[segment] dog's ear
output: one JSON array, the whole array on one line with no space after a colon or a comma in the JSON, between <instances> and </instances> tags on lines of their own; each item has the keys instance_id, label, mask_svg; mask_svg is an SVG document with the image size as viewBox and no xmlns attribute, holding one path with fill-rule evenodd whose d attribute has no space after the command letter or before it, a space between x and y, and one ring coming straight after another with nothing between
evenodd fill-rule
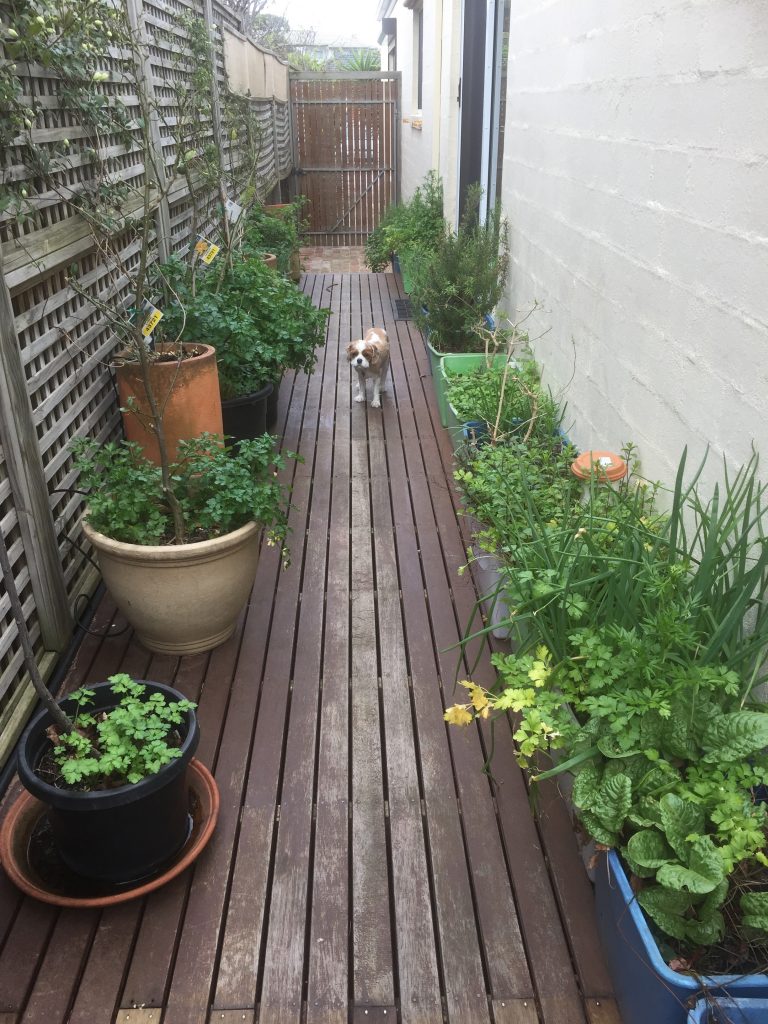
<instances>
[{"instance_id":1,"label":"dog's ear","mask_svg":"<svg viewBox=\"0 0 768 1024\"><path fill-rule=\"evenodd\" d=\"M379 358L379 350L375 344L367 344L363 351L365 357L372 366L376 364Z\"/></svg>"},{"instance_id":2,"label":"dog's ear","mask_svg":"<svg viewBox=\"0 0 768 1024\"><path fill-rule=\"evenodd\" d=\"M348 358L350 358L357 354L357 345L360 343L357 341L352 341L348 343L346 350Z\"/></svg>"}]
</instances>

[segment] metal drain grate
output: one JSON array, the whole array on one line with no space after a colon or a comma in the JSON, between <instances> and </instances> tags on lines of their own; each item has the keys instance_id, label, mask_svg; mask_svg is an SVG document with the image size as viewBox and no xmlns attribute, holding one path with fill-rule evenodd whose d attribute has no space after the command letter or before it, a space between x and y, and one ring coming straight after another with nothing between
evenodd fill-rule
<instances>
[{"instance_id":1,"label":"metal drain grate","mask_svg":"<svg viewBox=\"0 0 768 1024\"><path fill-rule=\"evenodd\" d=\"M396 299L392 301L395 315L394 320L410 320L414 319L412 305L410 299Z\"/></svg>"}]
</instances>

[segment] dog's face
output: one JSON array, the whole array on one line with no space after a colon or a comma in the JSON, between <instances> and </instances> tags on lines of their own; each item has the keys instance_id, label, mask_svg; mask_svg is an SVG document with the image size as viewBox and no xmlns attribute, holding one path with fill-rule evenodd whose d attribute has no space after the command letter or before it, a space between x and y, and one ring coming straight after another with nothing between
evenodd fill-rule
<instances>
[{"instance_id":1,"label":"dog's face","mask_svg":"<svg viewBox=\"0 0 768 1024\"><path fill-rule=\"evenodd\" d=\"M350 342L347 347L347 354L349 361L354 368L364 371L375 368L379 361L380 357L379 349L376 343L368 339L361 340Z\"/></svg>"}]
</instances>

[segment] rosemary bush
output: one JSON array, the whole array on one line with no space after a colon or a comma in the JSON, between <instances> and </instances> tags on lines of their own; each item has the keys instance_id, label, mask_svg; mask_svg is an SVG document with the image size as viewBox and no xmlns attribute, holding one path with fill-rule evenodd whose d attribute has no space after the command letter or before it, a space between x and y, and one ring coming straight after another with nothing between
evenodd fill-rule
<instances>
[{"instance_id":1,"label":"rosemary bush","mask_svg":"<svg viewBox=\"0 0 768 1024\"><path fill-rule=\"evenodd\" d=\"M430 258L420 261L414 268L413 296L417 323L421 331L429 332L429 340L436 350L446 352L482 351L481 328L485 315L492 312L500 300L505 286L509 260L508 229L499 204L488 213L485 223L481 224L477 217L482 190L473 186L468 195L464 212L457 231L444 229Z\"/></svg>"}]
</instances>

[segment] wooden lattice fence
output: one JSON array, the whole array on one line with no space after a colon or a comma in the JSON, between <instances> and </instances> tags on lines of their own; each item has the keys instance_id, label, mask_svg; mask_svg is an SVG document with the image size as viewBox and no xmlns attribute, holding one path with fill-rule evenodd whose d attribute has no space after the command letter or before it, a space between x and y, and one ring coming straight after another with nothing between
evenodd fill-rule
<instances>
[{"instance_id":1,"label":"wooden lattice fence","mask_svg":"<svg viewBox=\"0 0 768 1024\"><path fill-rule=\"evenodd\" d=\"M73 626L98 578L88 559L79 525L83 506L68 445L75 436L88 434L103 442L120 435L120 417L109 364L116 342L95 302L129 303L128 282L99 260L87 227L60 192L84 184L92 173L90 161L76 154L61 163L52 187L40 187L23 163L22 151L12 149L0 157L2 180L25 183L35 213L26 220L0 214L0 527L10 553L15 579L41 670L47 677L72 637ZM238 18L214 0L125 0L133 26L145 36L148 57L141 71L156 103L155 166L170 168L176 156L176 83L191 74L184 16L204 19L213 30L217 94L213 105L208 134L223 151L225 168L238 166L238 143L231 140L221 106L230 80L225 67L225 33L238 34ZM7 593L0 594L0 768L34 704ZM260 124L259 191L265 197L292 169L286 67L277 66L286 79L285 94L245 97ZM24 95L43 108L31 133L38 148L84 138L84 131L70 112L61 110L56 81L43 67L18 65ZM172 250L184 254L193 241L193 200L185 178L179 178L156 212L156 255L164 259ZM99 155L111 158L121 177L139 185L150 168L145 152L108 136ZM129 54L113 48L105 64L110 77L101 86L107 96L119 96L130 112L138 104L124 73ZM196 198L199 231L212 229L214 206L219 196L202 184ZM128 240L120 256L128 269L139 259L138 243ZM68 281L73 263L78 266L78 289Z\"/></svg>"}]
</instances>

